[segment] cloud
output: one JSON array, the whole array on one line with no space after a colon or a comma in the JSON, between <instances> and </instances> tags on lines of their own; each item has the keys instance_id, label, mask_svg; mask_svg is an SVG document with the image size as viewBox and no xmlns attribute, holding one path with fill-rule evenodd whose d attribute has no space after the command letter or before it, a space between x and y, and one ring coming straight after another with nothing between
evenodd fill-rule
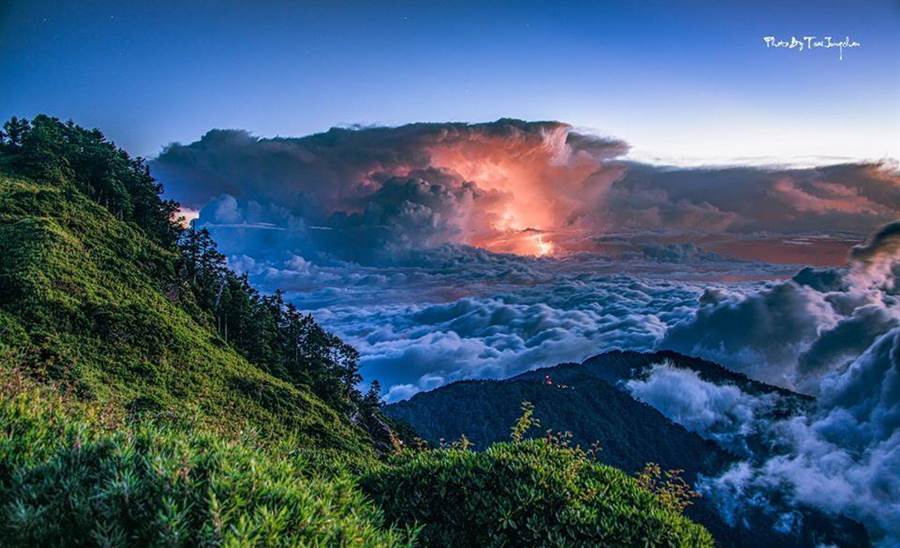
<instances>
[{"instance_id":1,"label":"cloud","mask_svg":"<svg viewBox=\"0 0 900 548\"><path fill-rule=\"evenodd\" d=\"M853 269L851 273L851 280L857 284L865 286L874 285L893 295L898 289L896 282L900 275L900 221L895 221L884 226L866 243L856 246L851 251L851 258L853 262Z\"/></svg>"},{"instance_id":2,"label":"cloud","mask_svg":"<svg viewBox=\"0 0 900 548\"><path fill-rule=\"evenodd\" d=\"M285 229L276 240L283 252L317 259L320 255L369 264L389 263L410 250L453 244L524 255L564 254L603 250L595 238L615 234L628 237L665 236L671 240L654 244L683 244L707 233L738 239L766 234L863 233L900 215L900 174L889 164L838 165L811 169L768 169L753 167L676 169L623 161L628 145L619 140L583 134L564 123L504 119L483 124L439 123L384 127L337 128L307 137L260 139L240 130L212 130L195 143L169 145L151 165L154 175L164 183L170 195L201 211L198 223L215 229L214 235L226 246L255 230ZM254 217L257 223L227 223L209 204L231 199L236 218ZM318 230L295 230L300 225Z\"/></svg>"},{"instance_id":3,"label":"cloud","mask_svg":"<svg viewBox=\"0 0 900 548\"><path fill-rule=\"evenodd\" d=\"M819 392L821 378L833 371L841 371L880 336L900 324L900 305L895 294L900 252L900 223L894 222L880 229L868 242L853 249L848 270L802 269L792 280L771 284L763 290L749 293L708 291L701 297L697 311L688 319L672 327L661 342L660 347L708 358L762 381L815 395Z\"/></svg>"},{"instance_id":4,"label":"cloud","mask_svg":"<svg viewBox=\"0 0 900 548\"><path fill-rule=\"evenodd\" d=\"M746 262L708 261L699 275L687 264L635 258L630 267L644 270L645 278L619 275L623 262L591 254L579 254L560 259L535 258L493 253L467 246L446 245L427 250L412 250L388 264L372 265L279 253L271 255L261 237L278 238L280 231L257 231L237 243L239 253L227 256L231 267L250 276L251 283L265 291L283 290L286 298L358 348L362 357L362 372L367 379L378 378L386 389L399 388L387 398L392 401L434 386L431 379L438 376L444 383L466 378L502 378L535 367L580 360L609 348L652 350L671 326L692 316L705 287L730 288L709 278L745 273L755 265ZM763 276L773 272L761 265ZM746 283L748 291L758 283Z\"/></svg>"},{"instance_id":5,"label":"cloud","mask_svg":"<svg viewBox=\"0 0 900 548\"><path fill-rule=\"evenodd\" d=\"M700 307L692 318L671 327L659 347L706 358L769 383L787 387L795 388L794 369L799 355L808 349L823 330L833 328L840 318L824 295L811 288L789 281L775 284L761 291L749 294L733 293L726 294L713 290L708 291L700 298Z\"/></svg>"},{"instance_id":6,"label":"cloud","mask_svg":"<svg viewBox=\"0 0 900 548\"><path fill-rule=\"evenodd\" d=\"M708 439L714 440L720 445L739 455L749 455L750 451L747 440L758 435L769 421L763 417L772 411L775 396L771 394L760 396L745 394L739 387L729 384L718 384L701 379L698 373L692 370L678 368L669 363L655 364L644 377L627 381L624 386L635 398L651 405L671 420Z\"/></svg>"},{"instance_id":7,"label":"cloud","mask_svg":"<svg viewBox=\"0 0 900 548\"><path fill-rule=\"evenodd\" d=\"M865 234L900 215L900 176L895 166L888 164L852 164L803 169L752 168L746 167L674 169L631 163L626 174L610 188L601 214L608 215L619 231L644 231L655 229L678 232L751 234L758 233L795 234L818 231L828 233L843 231Z\"/></svg>"},{"instance_id":8,"label":"cloud","mask_svg":"<svg viewBox=\"0 0 900 548\"><path fill-rule=\"evenodd\" d=\"M725 259L717 254L704 251L691 241L686 243L658 244L655 243L645 244L640 247L640 254L645 258L661 262L682 263L692 263L708 261L720 261Z\"/></svg>"},{"instance_id":9,"label":"cloud","mask_svg":"<svg viewBox=\"0 0 900 548\"><path fill-rule=\"evenodd\" d=\"M467 378L504 378L536 367L583 359L601 349L651 349L664 334L667 327L690 313L700 289L663 282L640 281L625 277L579 276L574 279L558 279L553 283L514 288L507 293L467 297L443 303L394 305L334 306L316 312L320 321L343 336L361 351L362 371L367 377L380 379L391 390L386 399L393 401L407 397L414 391L434 388L435 377L441 384Z\"/></svg>"},{"instance_id":10,"label":"cloud","mask_svg":"<svg viewBox=\"0 0 900 548\"><path fill-rule=\"evenodd\" d=\"M748 509L772 507L774 498L785 497L794 504L811 506L830 514L843 514L862 522L878 546L894 546L900 543L900 477L896 472L900 466L900 330L896 328L881 337L844 372L835 373L823 381L823 388L815 412L810 415L771 424L772 437L784 448L778 454L741 462L718 477L702 480L700 489L716 500L726 517L735 524Z\"/></svg>"},{"instance_id":11,"label":"cloud","mask_svg":"<svg viewBox=\"0 0 900 548\"><path fill-rule=\"evenodd\" d=\"M555 122L526 122L505 119L486 124L413 124L396 128L334 128L325 133L292 139L257 139L242 131L213 129L192 145L171 144L152 164L154 175L164 182L171 195L197 208L224 194L243 204L275 204L308 223L335 229L322 241L303 241L310 233L296 233L295 251L321 247L340 254L348 246L359 252L358 237L369 236L368 246L415 248L451 243L464 243L498 251L539 254L541 233L564 228L568 216L601 187L607 187L622 170L610 161L628 150L621 141L579 134L566 124ZM201 211L200 223L207 221Z\"/></svg>"},{"instance_id":12,"label":"cloud","mask_svg":"<svg viewBox=\"0 0 900 548\"><path fill-rule=\"evenodd\" d=\"M771 402L738 392L733 386L711 386L694 375L659 366L647 378L630 381L627 386L636 397L649 403L674 420L733 449L736 437L747 441L749 432L762 433L769 443L752 445L749 457L717 477L704 479L701 488L716 500L729 522L740 523L754 509L773 514L785 504L795 508L810 506L830 514L844 514L862 522L880 546L893 546L900 542L900 436L900 302L895 293L900 252L898 223L889 223L851 253L850 267L843 271L804 269L791 281L773 284L754 292L705 291L697 311L668 330L660 345L710 357L760 380L782 384L816 396L815 408L807 414L781 420L759 413Z\"/></svg>"}]
</instances>

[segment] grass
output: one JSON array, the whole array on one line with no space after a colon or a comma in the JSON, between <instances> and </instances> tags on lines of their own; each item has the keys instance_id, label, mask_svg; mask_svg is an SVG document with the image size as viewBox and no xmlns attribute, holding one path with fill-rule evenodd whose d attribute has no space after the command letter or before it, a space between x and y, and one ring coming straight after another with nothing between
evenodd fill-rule
<instances>
[{"instance_id":1,"label":"grass","mask_svg":"<svg viewBox=\"0 0 900 548\"><path fill-rule=\"evenodd\" d=\"M67 385L82 399L113 404L131 413L172 414L201 422L212 430L236 434L252 428L271 440L287 434L298 435L306 446L335 448L364 455L371 452L362 432L310 393L273 377L247 362L221 340L176 287L163 287L160 280L171 280L176 256L147 239L139 228L117 220L109 212L71 188L0 176L0 346L10 363L36 377Z\"/></svg>"},{"instance_id":2,"label":"grass","mask_svg":"<svg viewBox=\"0 0 900 548\"><path fill-rule=\"evenodd\" d=\"M0 539L4 545L41 546L57 545L278 546L411 546L416 530L385 527L381 511L357 489L352 467L336 458L323 459L321 453L298 450L301 445L295 437L264 446L251 434L232 440L189 425L120 422L112 409L71 400L45 388L37 387L11 370L4 369L0 404Z\"/></svg>"}]
</instances>

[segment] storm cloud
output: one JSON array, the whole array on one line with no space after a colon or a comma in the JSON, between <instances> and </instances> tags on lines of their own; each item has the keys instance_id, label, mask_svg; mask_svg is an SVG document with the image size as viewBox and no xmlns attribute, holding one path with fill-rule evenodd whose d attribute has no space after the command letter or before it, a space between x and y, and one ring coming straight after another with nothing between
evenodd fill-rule
<instances>
[{"instance_id":1,"label":"storm cloud","mask_svg":"<svg viewBox=\"0 0 900 548\"><path fill-rule=\"evenodd\" d=\"M712 251L740 256L749 247L728 242L752 239L820 234L860 239L874 228L900 215L900 177L895 166L886 164L837 165L811 169L790 169L737 167L677 169L625 161L626 142L582 133L563 123L504 119L484 124L440 123L399 126L334 128L324 133L297 138L258 138L239 130L212 130L195 143L169 145L151 165L154 175L164 183L170 195L200 212L198 223L212 229L223 244L251 237L250 231L280 229L284 234L258 236L278 244L268 248L317 260L319 256L382 265L411 250L454 244L525 255L569 254L584 251L611 253L623 250L597 243L610 235L667 245L666 237L716 246ZM789 244L815 245L815 239L793 240ZM230 199L228 216L219 205Z\"/></svg>"},{"instance_id":2,"label":"storm cloud","mask_svg":"<svg viewBox=\"0 0 900 548\"><path fill-rule=\"evenodd\" d=\"M327 227L331 232L294 231L294 251L330 253L364 261L374 259L354 253L365 247L409 249L458 242L494 250L536 255L543 252L538 244L543 232L561 229L586 198L608 186L621 172L622 167L608 161L624 153L628 147L620 141L579 134L562 123L500 120L486 124L413 124L396 128L332 128L329 132L296 139L257 139L242 131L213 130L196 143L170 146L151 164L155 175L163 181L171 194L192 207L201 209L200 222L214 226L227 224L203 206L223 195L232 196L241 209L278 205L307 225Z\"/></svg>"}]
</instances>

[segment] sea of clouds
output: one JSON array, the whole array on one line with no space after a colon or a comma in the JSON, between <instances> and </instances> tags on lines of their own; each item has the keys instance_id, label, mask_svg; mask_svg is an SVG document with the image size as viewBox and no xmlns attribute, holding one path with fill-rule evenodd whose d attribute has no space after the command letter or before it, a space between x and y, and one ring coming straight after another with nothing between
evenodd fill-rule
<instances>
[{"instance_id":1,"label":"sea of clouds","mask_svg":"<svg viewBox=\"0 0 900 548\"><path fill-rule=\"evenodd\" d=\"M748 293L766 287L766 282L727 283L708 281L709 271L699 273L678 263L634 260L627 263L635 270L643 269L643 275L619 275L623 262L585 255L559 260L497 255L478 250L453 248L423 254L414 266L366 267L343 264L318 265L297 256L278 262L231 255L228 263L239 272L246 272L254 284L268 290L282 289L290 301L313 313L319 321L355 346L361 353L361 369L366 379L378 379L386 389L385 401L393 402L456 380L471 378L505 378L533 368L578 360L609 349L648 350L656 348L672 328L695 317L705 292L740 289ZM712 259L706 266L719 274L757 269L760 275L782 272L784 268Z\"/></svg>"},{"instance_id":2,"label":"sea of clouds","mask_svg":"<svg viewBox=\"0 0 900 548\"><path fill-rule=\"evenodd\" d=\"M791 280L742 295L705 292L702 305L690 318L670 328L658 345L710 358L757 379L788 387L815 396L815 405L809 413L776 420L768 415L774 395L750 395L731 385L718 385L701 379L696 373L666 364L657 364L645 378L629 380L626 387L638 399L650 404L672 420L747 458L717 477L703 478L699 490L716 501L729 523L740 524L750 509L781 514L780 526L792 527L800 517L798 513L784 513L784 505L772 503L774 498L783 499L785 492L793 505L807 505L831 514L842 514L862 522L879 546L900 545L900 285L900 221L885 226L866 244L853 249L848 270L804 270ZM762 436L769 442L767 450L750 450L745 441L752 436Z\"/></svg>"},{"instance_id":3,"label":"sea of clouds","mask_svg":"<svg viewBox=\"0 0 900 548\"><path fill-rule=\"evenodd\" d=\"M503 378L537 367L582 359L613 349L645 350L668 349L707 358L750 377L816 397L815 408L807 415L774 421L768 398L707 382L695 374L661 364L646 377L625 387L672 419L720 444L745 459L719 477L705 479L700 488L715 499L730 522L739 524L749 503L765 510L774 492L790 492L790 502L857 518L883 546L900 544L900 307L896 282L900 255L900 185L897 167L880 163L801 169L745 167L673 169L622 160L627 145L615 139L586 136L561 123L502 120L487 124L414 124L397 128L341 128L302 138L259 139L241 131L212 130L196 143L169 146L150 166L172 196L198 211L196 225L210 230L233 267L265 291L284 290L288 298L360 350L363 377L381 381L390 402L464 378ZM808 248L827 240L860 240L877 231L841 268L807 268L769 259L744 260L710 250L777 240ZM760 452L756 441L762 436L773 450ZM789 528L795 515L778 522Z\"/></svg>"}]
</instances>

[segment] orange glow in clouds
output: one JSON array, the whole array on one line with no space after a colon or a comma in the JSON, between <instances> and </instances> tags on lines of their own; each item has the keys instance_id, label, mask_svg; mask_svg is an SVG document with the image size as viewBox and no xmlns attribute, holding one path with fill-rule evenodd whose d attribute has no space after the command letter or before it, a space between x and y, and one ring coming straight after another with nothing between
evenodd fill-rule
<instances>
[{"instance_id":1,"label":"orange glow in clouds","mask_svg":"<svg viewBox=\"0 0 900 548\"><path fill-rule=\"evenodd\" d=\"M484 195L479 201L477 214L466 228L465 243L492 251L537 256L549 256L562 251L560 239L562 232L570 235L579 231L574 223L592 199L611 183L600 158L583 150L575 150L566 141L570 128L562 123L535 132L494 135L478 134L446 135L429 148L432 166L456 173L465 180L474 182Z\"/></svg>"}]
</instances>

